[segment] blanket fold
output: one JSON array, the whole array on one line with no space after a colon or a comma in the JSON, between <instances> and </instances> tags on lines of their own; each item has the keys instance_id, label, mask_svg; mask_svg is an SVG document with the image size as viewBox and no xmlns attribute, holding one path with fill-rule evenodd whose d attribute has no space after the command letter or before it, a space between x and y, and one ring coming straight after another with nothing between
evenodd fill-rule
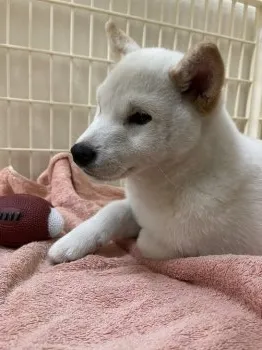
<instances>
[{"instance_id":1,"label":"blanket fold","mask_svg":"<svg viewBox=\"0 0 262 350\"><path fill-rule=\"evenodd\" d=\"M262 257L238 256L219 256L192 258L164 261L154 261L143 259L139 254L133 241L127 241L112 243L102 249L96 254L71 263L52 266L46 258L51 241L30 243L17 250L13 250L0 247L0 349L104 349L192 349L211 350L237 349L262 349ZM123 190L115 187L93 183L73 163L69 155L64 153L53 157L48 167L36 182L26 179L9 166L0 172L0 195L16 193L30 193L46 199L61 212L65 219L65 233L95 213L110 201L123 198Z\"/></svg>"}]
</instances>

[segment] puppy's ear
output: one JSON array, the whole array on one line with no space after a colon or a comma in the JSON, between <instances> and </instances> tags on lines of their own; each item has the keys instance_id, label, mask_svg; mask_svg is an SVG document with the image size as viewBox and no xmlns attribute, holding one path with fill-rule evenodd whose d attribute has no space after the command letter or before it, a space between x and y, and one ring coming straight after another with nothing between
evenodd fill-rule
<instances>
[{"instance_id":1,"label":"puppy's ear","mask_svg":"<svg viewBox=\"0 0 262 350\"><path fill-rule=\"evenodd\" d=\"M216 45L212 43L201 43L187 53L177 65L177 66L171 69L169 73L172 80L174 80L182 95L190 99L201 113L207 113L214 108L219 98L223 86L225 74L224 64L222 58Z\"/></svg>"},{"instance_id":2,"label":"puppy's ear","mask_svg":"<svg viewBox=\"0 0 262 350\"><path fill-rule=\"evenodd\" d=\"M120 29L111 21L109 20L106 24L105 28L106 30L110 45L113 52L118 54L125 55L129 53L137 50L140 49L139 45L131 38L127 35Z\"/></svg>"}]
</instances>

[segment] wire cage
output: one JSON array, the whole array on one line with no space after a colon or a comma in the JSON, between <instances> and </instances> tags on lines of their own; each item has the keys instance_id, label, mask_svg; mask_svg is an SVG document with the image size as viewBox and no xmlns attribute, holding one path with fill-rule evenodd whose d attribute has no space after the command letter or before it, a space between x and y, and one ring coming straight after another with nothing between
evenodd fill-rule
<instances>
[{"instance_id":1,"label":"wire cage","mask_svg":"<svg viewBox=\"0 0 262 350\"><path fill-rule=\"evenodd\" d=\"M68 150L81 133L88 127L94 115L96 101L95 96L96 89L108 73L113 62L108 47L104 29L105 23L110 17L142 46L160 46L185 52L193 45L204 39L217 43L226 65L226 76L225 95L229 112L241 131L253 137L262 137L261 111L262 81L262 51L261 47L262 1L255 0L99 0L0 0L0 168L11 165L24 176L34 179L44 170L53 154Z\"/></svg>"}]
</instances>

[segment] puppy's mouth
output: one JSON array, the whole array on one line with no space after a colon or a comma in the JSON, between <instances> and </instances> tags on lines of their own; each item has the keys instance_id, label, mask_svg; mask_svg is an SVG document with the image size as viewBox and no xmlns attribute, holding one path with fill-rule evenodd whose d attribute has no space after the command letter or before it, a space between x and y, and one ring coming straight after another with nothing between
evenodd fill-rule
<instances>
[{"instance_id":1,"label":"puppy's mouth","mask_svg":"<svg viewBox=\"0 0 262 350\"><path fill-rule=\"evenodd\" d=\"M92 169L82 168L83 171L89 176L97 180L102 181L115 181L120 180L126 178L135 171L135 169L134 167L130 167L122 172L111 174L105 172L101 173L96 170Z\"/></svg>"}]
</instances>

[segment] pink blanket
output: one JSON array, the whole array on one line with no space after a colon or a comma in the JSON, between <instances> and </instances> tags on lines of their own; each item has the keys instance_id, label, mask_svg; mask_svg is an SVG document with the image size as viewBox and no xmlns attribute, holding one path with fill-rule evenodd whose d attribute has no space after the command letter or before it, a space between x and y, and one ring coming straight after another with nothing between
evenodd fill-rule
<instances>
[{"instance_id":1,"label":"pink blanket","mask_svg":"<svg viewBox=\"0 0 262 350\"><path fill-rule=\"evenodd\" d=\"M0 349L104 349L210 349L214 350L235 349L262 349L262 257L226 256L182 259L163 262L156 262L142 259L137 252L133 242L112 243L98 253L72 263L53 266L45 259L50 242L35 242L14 251L0 248ZM15 193L32 193L46 198L61 211L66 220L66 230L70 229L95 212L111 199L121 198L123 194L121 190L107 186L93 185L72 163L66 154L60 154L52 160L49 167L35 183L24 178L9 168L2 170L0 178L0 194Z\"/></svg>"}]
</instances>

